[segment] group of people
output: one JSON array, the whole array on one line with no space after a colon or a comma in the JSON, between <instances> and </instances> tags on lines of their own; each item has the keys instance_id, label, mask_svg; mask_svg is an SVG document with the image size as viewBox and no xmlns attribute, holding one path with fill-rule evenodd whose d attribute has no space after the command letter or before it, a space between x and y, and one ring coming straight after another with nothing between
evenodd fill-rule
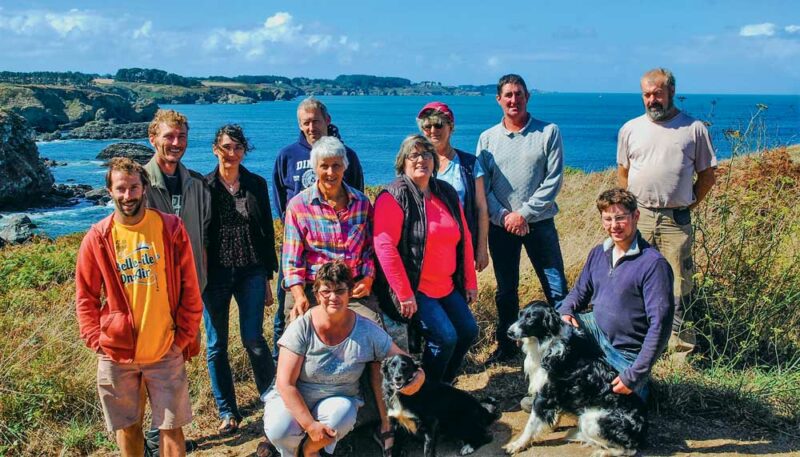
<instances>
[{"instance_id":1,"label":"group of people","mask_svg":"<svg viewBox=\"0 0 800 457\"><path fill-rule=\"evenodd\" d=\"M139 455L156 446L164 456L185 454L183 427L193 419L184 362L200 352L199 325L204 322L208 368L222 434L236 432L241 420L228 355L230 303L236 299L241 337L264 408L265 441L259 453L284 455L332 453L336 443L353 428L359 406L373 400L381 420L373 436L387 456L395 438L381 394L380 360L397 353L421 352L422 368L404 392L412 395L424 381L453 383L480 330L469 307L477 299L478 275L492 261L496 280L497 348L486 363L515 361L518 349L506 333L519 311L519 261L524 245L548 302L558 309L566 323L587 329L620 374L612 386L616 393L646 395L650 369L669 342L676 351L692 350L691 334L682 325L692 286L690 211L713 187L716 161L706 127L674 107L675 79L669 71L655 68L640 79L645 113L620 129L617 155L620 187L603 193L596 204L609 239L592 251L576 284L569 294L554 218L563 177L563 146L558 126L533 118L527 109L530 94L522 77L512 74L499 78L496 99L504 114L499 123L481 134L475 155L451 146L456 116L446 103L429 102L416 115L420 132L403 139L394 163L397 178L383 188L373 204L364 193L363 171L356 152L344 144L324 103L312 97L298 104L299 140L278 152L270 184L241 165L252 146L239 125L225 125L217 131L211 148L219 164L204 177L181 163L187 145L189 121L175 110L158 110L147 133L156 154L144 167L124 157L110 160L105 182L114 203L114 213L90 228L81 245L76 268L76 305L81 337L98 356L98 390L106 422L123 455ZM274 301L272 279L277 281L273 353L264 337L264 309ZM276 255L272 205L284 225L282 252ZM143 432L145 396L152 411L152 429Z\"/></svg>"}]
</instances>

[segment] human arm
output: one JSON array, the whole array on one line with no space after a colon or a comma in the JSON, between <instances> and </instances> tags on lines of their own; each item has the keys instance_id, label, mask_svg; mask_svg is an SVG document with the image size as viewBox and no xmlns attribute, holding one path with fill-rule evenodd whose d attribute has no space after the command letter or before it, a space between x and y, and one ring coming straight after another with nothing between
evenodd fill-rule
<instances>
[{"instance_id":1,"label":"human arm","mask_svg":"<svg viewBox=\"0 0 800 457\"><path fill-rule=\"evenodd\" d=\"M195 341L199 332L199 327L203 312L203 304L196 271L194 259L189 238L182 221L178 220L178 232L174 239L173 254L177 259L177 267L180 277L180 291L176 293L179 301L175 315L175 331L174 342L182 351Z\"/></svg>"},{"instance_id":2,"label":"human arm","mask_svg":"<svg viewBox=\"0 0 800 457\"><path fill-rule=\"evenodd\" d=\"M647 320L649 324L639 353L633 364L619 375L621 382L630 389L635 389L647 380L654 364L665 348L671 331L674 311L673 282L673 274L671 268L665 259L661 257L654 261L643 275L641 290Z\"/></svg>"},{"instance_id":3,"label":"human arm","mask_svg":"<svg viewBox=\"0 0 800 457\"><path fill-rule=\"evenodd\" d=\"M375 210L373 243L376 255L389 285L401 303L414 301L414 312L416 309L416 303L406 271L397 247L400 241L404 219L404 215L400 206L389 193L383 192L376 201Z\"/></svg>"},{"instance_id":4,"label":"human arm","mask_svg":"<svg viewBox=\"0 0 800 457\"><path fill-rule=\"evenodd\" d=\"M290 203L286 210L284 224L284 236L281 259L282 259L283 282L282 286L289 291L293 286L300 285L301 289L305 287L306 279L305 236L305 230L302 226L301 215L295 211L296 205Z\"/></svg>"},{"instance_id":5,"label":"human arm","mask_svg":"<svg viewBox=\"0 0 800 457\"><path fill-rule=\"evenodd\" d=\"M374 218L374 209L369 201L366 197L363 202L359 202L367 212L364 218L362 235L358 241L364 244L360 251L359 274L361 279L355 282L352 296L355 298L361 298L370 295L375 276L374 251L372 229Z\"/></svg>"},{"instance_id":6,"label":"human arm","mask_svg":"<svg viewBox=\"0 0 800 457\"><path fill-rule=\"evenodd\" d=\"M578 327L577 321L574 317L575 314L583 310L591 301L594 291L594 287L592 277L592 266L598 257L603 255L602 246L594 247L589 254L581 272L576 282L573 287L562 302L558 310L561 315L563 320L573 326Z\"/></svg>"},{"instance_id":7,"label":"human arm","mask_svg":"<svg viewBox=\"0 0 800 457\"><path fill-rule=\"evenodd\" d=\"M281 151L276 158L273 169L272 182L272 190L271 197L275 208L279 218L283 220L285 215L287 192L286 186L284 184L282 178L283 163L285 159L285 155L283 151Z\"/></svg>"},{"instance_id":8,"label":"human arm","mask_svg":"<svg viewBox=\"0 0 800 457\"><path fill-rule=\"evenodd\" d=\"M475 269L479 272L484 270L489 265L488 240L489 220L485 189L484 188L484 178L482 176L475 179L475 198L478 216L478 233L472 235L477 237L475 257Z\"/></svg>"},{"instance_id":9,"label":"human arm","mask_svg":"<svg viewBox=\"0 0 800 457\"><path fill-rule=\"evenodd\" d=\"M476 149L477 160L484 173L484 191L486 199L487 209L487 214L490 222L498 226L503 227L505 217L509 212L497 198L494 193L492 188L494 175L499 173L493 154L490 150L490 146L486 132L483 132L480 137Z\"/></svg>"},{"instance_id":10,"label":"human arm","mask_svg":"<svg viewBox=\"0 0 800 457\"><path fill-rule=\"evenodd\" d=\"M693 186L693 192L696 200L689 206L690 210L696 207L704 199L716 182L715 169L710 167L698 173L697 178Z\"/></svg>"},{"instance_id":11,"label":"human arm","mask_svg":"<svg viewBox=\"0 0 800 457\"><path fill-rule=\"evenodd\" d=\"M259 221L265 240L265 248L263 253L265 265L267 269L267 278L272 280L273 272L277 272L280 266L275 247L275 231L272 216L272 210L270 202L269 186L265 180L259 176L258 178L259 187L257 190L259 197L256 202L261 206L260 212L263 216L263 220Z\"/></svg>"},{"instance_id":12,"label":"human arm","mask_svg":"<svg viewBox=\"0 0 800 457\"><path fill-rule=\"evenodd\" d=\"M100 328L100 318L102 278L97 259L94 252L93 247L100 238L94 236L94 229L90 229L89 233L84 237L78 252L75 274L76 296L76 315L79 326L80 336L88 347L96 352L101 351L99 344Z\"/></svg>"},{"instance_id":13,"label":"human arm","mask_svg":"<svg viewBox=\"0 0 800 457\"><path fill-rule=\"evenodd\" d=\"M316 420L312 415L306 403L296 385L305 357L281 346L279 354L276 378L276 387L287 409L298 423L308 434L311 441L321 441L326 435L335 436L335 431Z\"/></svg>"},{"instance_id":14,"label":"human arm","mask_svg":"<svg viewBox=\"0 0 800 457\"><path fill-rule=\"evenodd\" d=\"M617 183L618 187L622 188L627 190L628 186L628 176L629 170L622 165L618 164L617 171Z\"/></svg>"},{"instance_id":15,"label":"human arm","mask_svg":"<svg viewBox=\"0 0 800 457\"><path fill-rule=\"evenodd\" d=\"M545 149L545 157L546 161L544 177L539 185L527 201L523 203L521 208L516 211L528 222L533 222L543 213L549 210L555 203L556 196L560 190L563 180L563 147L562 140L558 126L551 124L543 129L543 133L549 132L546 142Z\"/></svg>"}]
</instances>

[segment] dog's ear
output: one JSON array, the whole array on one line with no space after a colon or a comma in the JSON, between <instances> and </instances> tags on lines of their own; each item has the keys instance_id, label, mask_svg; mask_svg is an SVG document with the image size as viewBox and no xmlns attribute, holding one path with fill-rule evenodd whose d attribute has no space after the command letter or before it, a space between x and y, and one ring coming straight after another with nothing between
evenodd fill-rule
<instances>
[{"instance_id":1,"label":"dog's ear","mask_svg":"<svg viewBox=\"0 0 800 457\"><path fill-rule=\"evenodd\" d=\"M384 378L387 378L389 375L389 363L391 359L391 357L384 359L381 364L381 374L382 372Z\"/></svg>"},{"instance_id":2,"label":"dog's ear","mask_svg":"<svg viewBox=\"0 0 800 457\"><path fill-rule=\"evenodd\" d=\"M543 322L546 327L551 335L557 335L561 332L562 322L560 315L554 308L549 308L548 311L543 320Z\"/></svg>"},{"instance_id":3,"label":"dog's ear","mask_svg":"<svg viewBox=\"0 0 800 457\"><path fill-rule=\"evenodd\" d=\"M568 354L568 348L564 341L557 338L549 347L543 356L541 364L544 369L549 372L556 370L559 365L565 360Z\"/></svg>"}]
</instances>

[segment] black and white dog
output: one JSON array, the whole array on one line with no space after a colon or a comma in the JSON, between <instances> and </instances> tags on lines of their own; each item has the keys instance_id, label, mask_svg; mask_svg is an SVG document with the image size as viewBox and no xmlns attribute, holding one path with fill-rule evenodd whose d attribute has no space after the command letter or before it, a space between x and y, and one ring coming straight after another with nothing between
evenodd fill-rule
<instances>
[{"instance_id":1,"label":"black and white dog","mask_svg":"<svg viewBox=\"0 0 800 457\"><path fill-rule=\"evenodd\" d=\"M446 384L426 380L418 392L410 397L398 392L411 381L419 366L411 357L404 355L395 355L385 360L382 364L383 382L382 389L389 416L395 422L413 434L420 432L424 434L424 457L432 457L436 456L436 445L440 433L464 443L460 451L460 456L470 454L480 447L492 441L492 436L488 430L489 426L500 417L493 402L480 402L468 393ZM396 443L395 452L399 449Z\"/></svg>"},{"instance_id":2,"label":"black and white dog","mask_svg":"<svg viewBox=\"0 0 800 457\"><path fill-rule=\"evenodd\" d=\"M619 374L604 360L599 347L579 330L563 322L558 312L545 302L535 301L526 306L520 313L518 320L509 328L508 335L513 339L521 341L525 354L524 371L529 380L529 394L534 397L532 412L522 434L503 448L512 455L523 450L555 426L561 413L569 413L578 416L578 429L569 438L599 448L593 455L602 456L634 455L637 449L644 445L647 425L643 401L635 394L626 395L616 394L612 391L611 381Z\"/></svg>"}]
</instances>

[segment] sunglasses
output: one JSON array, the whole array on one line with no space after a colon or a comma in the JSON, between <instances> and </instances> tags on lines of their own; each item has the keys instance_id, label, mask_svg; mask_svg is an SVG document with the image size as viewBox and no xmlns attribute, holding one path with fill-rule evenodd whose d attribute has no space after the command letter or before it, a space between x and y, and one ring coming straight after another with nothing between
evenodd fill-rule
<instances>
[{"instance_id":1,"label":"sunglasses","mask_svg":"<svg viewBox=\"0 0 800 457\"><path fill-rule=\"evenodd\" d=\"M440 122L438 123L423 124L422 129L425 130L439 129L439 130L443 128L444 124Z\"/></svg>"}]
</instances>

